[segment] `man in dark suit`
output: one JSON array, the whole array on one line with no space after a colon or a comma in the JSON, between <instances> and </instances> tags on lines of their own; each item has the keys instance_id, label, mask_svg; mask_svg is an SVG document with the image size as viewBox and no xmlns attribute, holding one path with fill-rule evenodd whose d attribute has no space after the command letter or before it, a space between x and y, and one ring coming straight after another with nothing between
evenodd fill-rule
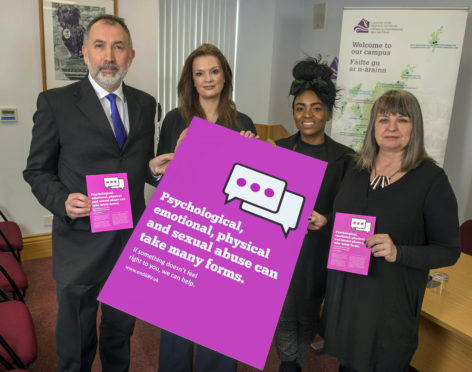
<instances>
[{"instance_id":1,"label":"man in dark suit","mask_svg":"<svg viewBox=\"0 0 472 372\"><path fill-rule=\"evenodd\" d=\"M53 239L53 275L56 281L58 308L56 331L56 350L59 357L57 371L90 371L97 347L96 317L98 308L97 296L131 234L131 229L96 233L91 233L89 216L91 203L87 196L85 175L127 172L134 227L145 208L144 182L155 183L152 173L163 172L171 156L152 160L154 144L156 101L152 96L126 85L122 81L135 56L129 31L122 18L104 15L93 20L87 28L82 50L90 75L80 81L62 88L48 90L40 93L35 114L31 146L24 177L40 203L54 214L52 233ZM102 303L99 349L103 371L116 372L129 370L130 337L134 328L135 318ZM114 92L114 103L106 96Z\"/></svg>"}]
</instances>

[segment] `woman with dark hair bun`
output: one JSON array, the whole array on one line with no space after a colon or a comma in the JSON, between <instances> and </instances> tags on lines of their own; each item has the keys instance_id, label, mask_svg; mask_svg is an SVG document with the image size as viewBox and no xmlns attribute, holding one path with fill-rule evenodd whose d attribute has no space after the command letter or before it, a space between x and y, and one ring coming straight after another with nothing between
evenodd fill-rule
<instances>
[{"instance_id":1,"label":"woman with dark hair bun","mask_svg":"<svg viewBox=\"0 0 472 372\"><path fill-rule=\"evenodd\" d=\"M349 148L334 141L324 132L327 121L331 120L332 112L336 102L337 90L331 79L333 71L329 66L314 58L308 58L297 63L292 72L294 79L289 92L293 99L293 116L298 132L290 137L277 141L277 145L320 160L326 161L328 165L308 228L282 310L275 335L276 349L281 362L280 370L285 372L300 371L305 361L307 350L318 330L321 304L325 295L326 269L331 234L330 221L333 201L345 173L353 151Z\"/></svg>"}]
</instances>

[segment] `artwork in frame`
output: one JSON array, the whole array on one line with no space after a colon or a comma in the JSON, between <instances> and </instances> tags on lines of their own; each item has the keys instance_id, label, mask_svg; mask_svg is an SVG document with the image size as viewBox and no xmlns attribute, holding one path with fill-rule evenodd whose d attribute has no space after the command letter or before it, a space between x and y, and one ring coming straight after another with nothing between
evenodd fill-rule
<instances>
[{"instance_id":1,"label":"artwork in frame","mask_svg":"<svg viewBox=\"0 0 472 372\"><path fill-rule=\"evenodd\" d=\"M117 14L117 0L39 0L41 47L43 90L67 85L75 80L79 80L87 75L88 71L83 59L82 50L83 39L86 27L92 19L101 14Z\"/></svg>"}]
</instances>

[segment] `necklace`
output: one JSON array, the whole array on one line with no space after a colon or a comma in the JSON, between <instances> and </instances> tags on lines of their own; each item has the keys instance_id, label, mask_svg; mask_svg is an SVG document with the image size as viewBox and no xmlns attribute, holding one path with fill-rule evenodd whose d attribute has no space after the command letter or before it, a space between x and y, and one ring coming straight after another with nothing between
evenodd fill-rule
<instances>
[{"instance_id":1,"label":"necklace","mask_svg":"<svg viewBox=\"0 0 472 372\"><path fill-rule=\"evenodd\" d=\"M400 170L401 169L399 169L393 173L389 178L389 176L379 175L376 174L376 168L374 168L374 179L370 182L370 186L371 186L373 190L375 190L379 188L383 188L382 189L386 186L390 185L390 179L396 175Z\"/></svg>"}]
</instances>

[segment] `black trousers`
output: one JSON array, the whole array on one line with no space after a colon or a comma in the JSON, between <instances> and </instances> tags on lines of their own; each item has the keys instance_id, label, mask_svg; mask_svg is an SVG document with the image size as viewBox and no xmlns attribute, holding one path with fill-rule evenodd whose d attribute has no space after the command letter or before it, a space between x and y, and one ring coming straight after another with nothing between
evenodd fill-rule
<instances>
[{"instance_id":1,"label":"black trousers","mask_svg":"<svg viewBox=\"0 0 472 372\"><path fill-rule=\"evenodd\" d=\"M307 352L319 328L320 316L320 310L323 297L311 299L306 299L306 295L305 291L299 291L293 278L288 290L274 336L277 354L282 362L295 362L301 368L305 363Z\"/></svg>"},{"instance_id":2,"label":"black trousers","mask_svg":"<svg viewBox=\"0 0 472 372\"><path fill-rule=\"evenodd\" d=\"M90 285L65 284L56 282L56 288L58 304L58 312L55 337L56 351L59 357L57 368L57 372L89 372L95 356L97 347L97 339L96 320L99 303L96 299L103 283ZM103 372L128 372L130 360L130 338L134 330L135 318L105 304L101 304L101 310L99 348L101 363Z\"/></svg>"},{"instance_id":3,"label":"black trousers","mask_svg":"<svg viewBox=\"0 0 472 372\"><path fill-rule=\"evenodd\" d=\"M401 356L398 358L391 358L391 354L385 353L385 355L381 355L375 365L371 371L374 372L408 372L409 363L412 357L412 354L408 359ZM340 360L339 372L361 372L353 368L348 367L344 361Z\"/></svg>"},{"instance_id":4,"label":"black trousers","mask_svg":"<svg viewBox=\"0 0 472 372\"><path fill-rule=\"evenodd\" d=\"M192 372L193 354L193 342L191 341L161 329L159 356L159 365L158 372ZM237 366L237 361L233 359L207 348L197 344L196 363L195 372L236 372Z\"/></svg>"}]
</instances>

